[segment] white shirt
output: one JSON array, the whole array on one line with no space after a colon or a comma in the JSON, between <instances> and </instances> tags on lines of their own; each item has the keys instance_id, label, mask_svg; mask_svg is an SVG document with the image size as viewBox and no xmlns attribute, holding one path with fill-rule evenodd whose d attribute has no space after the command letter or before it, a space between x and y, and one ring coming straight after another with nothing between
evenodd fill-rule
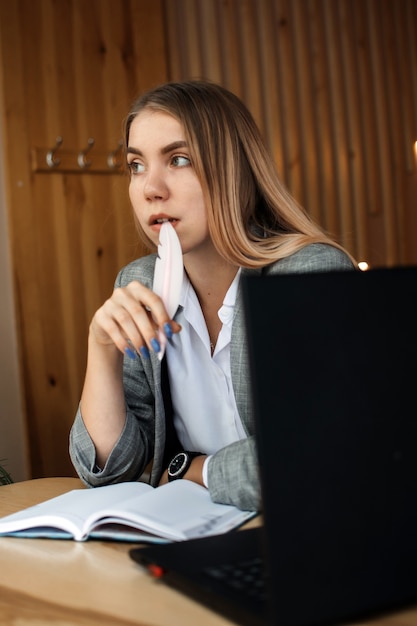
<instances>
[{"instance_id":1,"label":"white shirt","mask_svg":"<svg viewBox=\"0 0 417 626\"><path fill-rule=\"evenodd\" d=\"M213 356L211 357L210 340L207 328L197 296L186 274L184 274L180 303L183 307L175 319L182 327L181 332L174 335L167 345L166 354L173 409L174 425L180 442L185 450L197 451L210 455L231 443L247 436L244 430L237 408L231 379L230 362L230 342L234 308L240 276L240 269L226 294L223 304L218 313L222 326ZM205 468L205 476L207 471L207 462Z\"/></svg>"}]
</instances>

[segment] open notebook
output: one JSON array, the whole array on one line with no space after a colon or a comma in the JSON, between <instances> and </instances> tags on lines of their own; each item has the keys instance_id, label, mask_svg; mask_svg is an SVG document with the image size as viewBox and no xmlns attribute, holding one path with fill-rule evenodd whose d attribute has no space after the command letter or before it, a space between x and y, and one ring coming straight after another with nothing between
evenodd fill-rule
<instances>
[{"instance_id":1,"label":"open notebook","mask_svg":"<svg viewBox=\"0 0 417 626\"><path fill-rule=\"evenodd\" d=\"M225 535L168 545L132 549L131 555L139 564L158 564L165 573L162 579L242 624L293 626L334 624L417 602L417 419L416 396L417 366L417 267L350 272L250 278L242 277L250 358L264 509L264 525L261 529L233 531ZM220 574L223 561L245 560L256 563L260 556L263 564L262 575L254 571L250 592L223 583ZM232 581L240 566L233 562L225 579ZM264 581L267 588L257 594Z\"/></svg>"}]
</instances>

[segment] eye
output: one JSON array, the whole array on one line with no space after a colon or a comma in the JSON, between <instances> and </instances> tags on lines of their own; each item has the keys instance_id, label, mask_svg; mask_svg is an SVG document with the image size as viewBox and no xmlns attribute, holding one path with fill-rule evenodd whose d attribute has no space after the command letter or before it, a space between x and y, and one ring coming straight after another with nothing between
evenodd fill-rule
<instances>
[{"instance_id":1,"label":"eye","mask_svg":"<svg viewBox=\"0 0 417 626\"><path fill-rule=\"evenodd\" d=\"M137 161L133 161L128 163L128 168L131 174L133 175L142 173L144 170L144 165L141 163Z\"/></svg>"},{"instance_id":2,"label":"eye","mask_svg":"<svg viewBox=\"0 0 417 626\"><path fill-rule=\"evenodd\" d=\"M175 167L186 167L191 165L191 161L188 157L180 155L176 155L172 157L171 162Z\"/></svg>"}]
</instances>

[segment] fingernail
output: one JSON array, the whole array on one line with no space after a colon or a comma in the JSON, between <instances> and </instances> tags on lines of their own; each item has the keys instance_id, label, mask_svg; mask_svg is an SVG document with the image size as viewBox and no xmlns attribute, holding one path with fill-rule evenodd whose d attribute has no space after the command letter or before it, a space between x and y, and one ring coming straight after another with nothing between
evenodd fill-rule
<instances>
[{"instance_id":1,"label":"fingernail","mask_svg":"<svg viewBox=\"0 0 417 626\"><path fill-rule=\"evenodd\" d=\"M155 338L152 338L150 342L153 350L156 353L160 352L160 345L159 341Z\"/></svg>"},{"instance_id":2,"label":"fingernail","mask_svg":"<svg viewBox=\"0 0 417 626\"><path fill-rule=\"evenodd\" d=\"M128 357L132 359L136 359L137 357L137 356L136 352L133 351L128 347L125 348L125 353Z\"/></svg>"},{"instance_id":3,"label":"fingernail","mask_svg":"<svg viewBox=\"0 0 417 626\"><path fill-rule=\"evenodd\" d=\"M150 358L150 354L148 348L145 346L141 346L140 349L141 354L144 358L148 359Z\"/></svg>"},{"instance_id":4,"label":"fingernail","mask_svg":"<svg viewBox=\"0 0 417 626\"><path fill-rule=\"evenodd\" d=\"M165 323L164 326L164 332L167 338L167 339L171 339L173 335L173 333L171 327L169 323Z\"/></svg>"}]
</instances>

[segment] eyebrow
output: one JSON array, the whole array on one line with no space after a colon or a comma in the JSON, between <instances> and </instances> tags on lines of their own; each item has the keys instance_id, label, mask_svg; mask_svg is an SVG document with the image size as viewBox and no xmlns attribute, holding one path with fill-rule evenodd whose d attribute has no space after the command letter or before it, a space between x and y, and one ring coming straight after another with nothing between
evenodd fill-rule
<instances>
[{"instance_id":1,"label":"eyebrow","mask_svg":"<svg viewBox=\"0 0 417 626\"><path fill-rule=\"evenodd\" d=\"M167 154L177 149L187 147L187 142L183 140L179 140L169 144L161 149L161 154ZM129 146L128 145L127 150L127 154L134 154L139 156L143 156L142 150Z\"/></svg>"}]
</instances>

